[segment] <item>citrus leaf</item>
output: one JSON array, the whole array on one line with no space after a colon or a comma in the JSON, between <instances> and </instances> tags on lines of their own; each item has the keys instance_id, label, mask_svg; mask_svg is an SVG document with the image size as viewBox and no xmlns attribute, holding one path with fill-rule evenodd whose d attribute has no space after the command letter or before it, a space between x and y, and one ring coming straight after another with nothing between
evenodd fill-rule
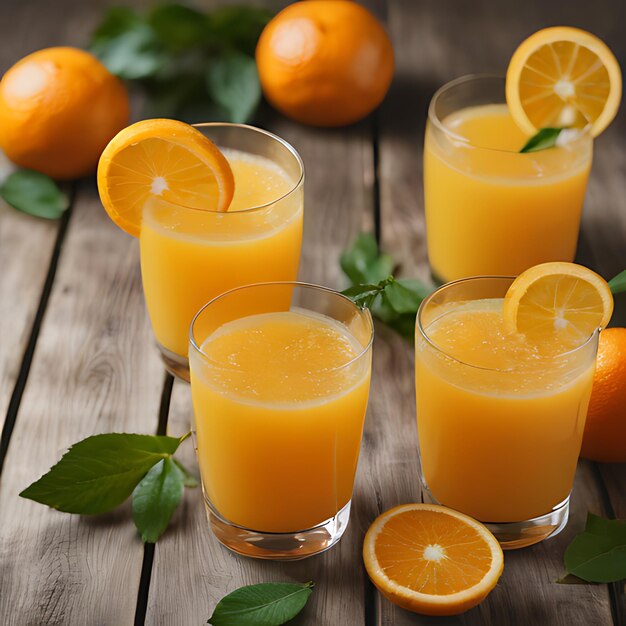
<instances>
[{"instance_id":1,"label":"citrus leaf","mask_svg":"<svg viewBox=\"0 0 626 626\"><path fill-rule=\"evenodd\" d=\"M121 433L110 433L92 436L74 444L52 468L38 480L22 491L19 495L65 512L81 514L99 514L113 509L129 497L137 484L156 463L174 453L187 435L181 438Z\"/></svg>"},{"instance_id":2,"label":"citrus leaf","mask_svg":"<svg viewBox=\"0 0 626 626\"><path fill-rule=\"evenodd\" d=\"M225 6L217 8L209 17L209 22L212 38L228 49L238 50L250 56L254 56L257 41L263 29L272 17L274 13L264 8L242 5L240 6Z\"/></svg>"},{"instance_id":3,"label":"citrus leaf","mask_svg":"<svg viewBox=\"0 0 626 626\"><path fill-rule=\"evenodd\" d=\"M207 75L207 89L213 100L225 109L231 122L236 123L243 123L249 120L260 100L261 90L256 65L254 58L240 52L232 52L216 59L210 66Z\"/></svg>"},{"instance_id":4,"label":"citrus leaf","mask_svg":"<svg viewBox=\"0 0 626 626\"><path fill-rule=\"evenodd\" d=\"M146 543L155 543L168 526L169 521L183 494L185 482L185 474L174 460L169 455L155 464L133 490L132 497L132 514L135 525L139 531L142 539Z\"/></svg>"},{"instance_id":5,"label":"citrus leaf","mask_svg":"<svg viewBox=\"0 0 626 626\"><path fill-rule=\"evenodd\" d=\"M313 582L303 584L285 583L266 583L244 586L225 596L217 605L207 623L217 626L279 626L294 618L304 607L312 592Z\"/></svg>"},{"instance_id":6,"label":"citrus leaf","mask_svg":"<svg viewBox=\"0 0 626 626\"><path fill-rule=\"evenodd\" d=\"M50 178L36 171L21 169L10 174L0 186L0 196L9 204L16 209L31 215L48 219L58 219L69 206L69 201L66 195L62 193L54 181Z\"/></svg>"},{"instance_id":7,"label":"citrus leaf","mask_svg":"<svg viewBox=\"0 0 626 626\"><path fill-rule=\"evenodd\" d=\"M141 22L133 28L109 39L96 40L91 46L90 50L107 68L113 74L121 78L129 80L143 79L157 75L160 70L167 65L169 58L163 49L154 32L149 26Z\"/></svg>"},{"instance_id":8,"label":"citrus leaf","mask_svg":"<svg viewBox=\"0 0 626 626\"><path fill-rule=\"evenodd\" d=\"M417 311L423 299L433 291L433 287L419 280L406 278L396 279L390 274L395 265L392 256L380 252L374 235L361 233L351 247L342 253L340 261L341 268L354 285L342 292L360 306L369 308L373 316L388 325L408 340L414 336L415 322Z\"/></svg>"},{"instance_id":9,"label":"citrus leaf","mask_svg":"<svg viewBox=\"0 0 626 626\"><path fill-rule=\"evenodd\" d=\"M209 34L208 29L208 21L205 14L186 6L178 4L166 4L155 7L148 16L148 21L159 39L164 45L175 50L183 50L192 46L206 43Z\"/></svg>"},{"instance_id":10,"label":"citrus leaf","mask_svg":"<svg viewBox=\"0 0 626 626\"><path fill-rule=\"evenodd\" d=\"M539 130L535 135L530 138L520 151L520 153L525 153L534 152L554 147L557 143L559 136L564 129L562 128L547 127Z\"/></svg>"},{"instance_id":11,"label":"citrus leaf","mask_svg":"<svg viewBox=\"0 0 626 626\"><path fill-rule=\"evenodd\" d=\"M626 291L626 270L624 270L609 281L608 283L612 293L615 294L621 293Z\"/></svg>"},{"instance_id":12,"label":"citrus leaf","mask_svg":"<svg viewBox=\"0 0 626 626\"><path fill-rule=\"evenodd\" d=\"M174 458L174 462L179 468L183 472L184 478L184 486L189 488L193 488L198 487L199 483L198 479L194 476L178 461Z\"/></svg>"},{"instance_id":13,"label":"citrus leaf","mask_svg":"<svg viewBox=\"0 0 626 626\"><path fill-rule=\"evenodd\" d=\"M375 284L383 280L392 273L394 264L392 258L388 255L380 252L375 237L369 233L360 233L351 247L342 253L340 261L341 268L348 278L355 284Z\"/></svg>"},{"instance_id":14,"label":"citrus leaf","mask_svg":"<svg viewBox=\"0 0 626 626\"><path fill-rule=\"evenodd\" d=\"M574 538L565 551L564 562L567 572L576 576L588 582L607 583L626 579L626 520L610 520L588 513L585 531Z\"/></svg>"},{"instance_id":15,"label":"citrus leaf","mask_svg":"<svg viewBox=\"0 0 626 626\"><path fill-rule=\"evenodd\" d=\"M385 287L385 295L387 300L396 313L401 314L409 313L415 315L424 297L423 293L425 289L420 283L418 288L411 288L408 283L403 283L399 281L393 281Z\"/></svg>"},{"instance_id":16,"label":"citrus leaf","mask_svg":"<svg viewBox=\"0 0 626 626\"><path fill-rule=\"evenodd\" d=\"M91 40L91 45L103 43L120 35L136 28L142 23L142 19L134 9L127 7L111 7L106 12L103 20L93 33Z\"/></svg>"}]
</instances>

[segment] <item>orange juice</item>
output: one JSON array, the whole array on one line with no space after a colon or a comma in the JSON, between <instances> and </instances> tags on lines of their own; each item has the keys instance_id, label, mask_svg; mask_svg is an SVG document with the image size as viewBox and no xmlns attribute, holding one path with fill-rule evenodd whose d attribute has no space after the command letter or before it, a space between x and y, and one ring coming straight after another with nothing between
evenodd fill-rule
<instances>
[{"instance_id":1,"label":"orange juice","mask_svg":"<svg viewBox=\"0 0 626 626\"><path fill-rule=\"evenodd\" d=\"M439 306L416 334L416 385L418 428L423 478L430 493L439 502L486 522L518 522L547 514L567 500L571 489L580 448L594 371L596 339L565 355L551 352L551 346L532 346L519 334L507 334L502 325L502 298L483 298L461 302L448 302Z\"/></svg>"},{"instance_id":2,"label":"orange juice","mask_svg":"<svg viewBox=\"0 0 626 626\"><path fill-rule=\"evenodd\" d=\"M233 287L260 282L295 279L298 269L302 235L303 207L302 189L288 172L268 158L240 151L223 149L235 177L235 193L228 212L222 213L191 209L162 202L157 198L144 209L140 238L141 266L144 290L149 314L158 343L168 352L187 358L189 325L196 312L208 301Z\"/></svg>"},{"instance_id":3,"label":"orange juice","mask_svg":"<svg viewBox=\"0 0 626 626\"><path fill-rule=\"evenodd\" d=\"M548 261L572 261L575 254L582 207L592 159L592 143L590 137L584 136L562 146L525 154L518 153L528 139L515 124L505 104L483 104L461 108L448 114L440 120L434 119L431 106L431 118L427 126L424 157L424 182L428 253L433 273L444 282L470 276L489 275L517 275L531 266Z\"/></svg>"},{"instance_id":4,"label":"orange juice","mask_svg":"<svg viewBox=\"0 0 626 626\"><path fill-rule=\"evenodd\" d=\"M315 312L294 309L253 315L227 322L209 335L200 347L202 353L192 350L190 354L191 379L199 462L205 494L220 516L235 524L259 531L281 533L311 528L336 515L351 499L368 396L370 372L370 355L358 358L364 349L344 324Z\"/></svg>"}]
</instances>

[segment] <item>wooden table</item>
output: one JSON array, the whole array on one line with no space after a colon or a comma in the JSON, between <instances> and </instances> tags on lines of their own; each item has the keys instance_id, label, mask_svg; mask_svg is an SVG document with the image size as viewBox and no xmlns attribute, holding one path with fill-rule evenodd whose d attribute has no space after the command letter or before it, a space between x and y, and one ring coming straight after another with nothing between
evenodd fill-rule
<instances>
[{"instance_id":1,"label":"wooden table","mask_svg":"<svg viewBox=\"0 0 626 626\"><path fill-rule=\"evenodd\" d=\"M484 603L459 618L437 619L408 614L380 598L366 577L359 554L364 533L376 515L394 505L419 499L412 346L381 325L377 325L372 388L349 529L338 546L323 555L290 564L259 562L237 557L221 547L209 533L199 490L188 490L170 528L155 547L141 544L126 506L94 519L59 513L17 496L19 491L46 471L71 443L97 432L184 433L191 415L189 387L163 374L145 311L139 270L137 242L117 230L101 208L93 179L71 186L72 207L60 222L41 221L0 206L0 419L3 423L1 455L4 462L0 488L0 623L12 626L70 625L93 626L140 624L189 626L204 624L219 598L242 584L274 580L317 581L311 602L293 624L316 626L441 624L626 625L624 585L558 585L565 546L582 528L587 511L626 518L626 466L580 463L573 495L571 521L561 536L528 549L507 554L502 581ZM569 3L429 0L380 0L367 3L387 24L396 48L397 70L392 90L378 113L348 129L329 131L306 128L265 110L259 122L288 140L301 152L307 168L305 237L300 278L338 288L344 284L338 265L339 254L361 230L375 230L383 246L402 262L402 275L427 277L421 170L423 131L428 101L435 88L454 77L471 72L503 71L514 48L524 37L543 26L567 22L590 29L610 44L626 69L625 4L608 1ZM578 259L609 278L626 267L626 116L623 111L611 128L598 140L581 233ZM84 45L108 0L2 0L0 7L0 72L33 49L60 44ZM613 322L626 325L623 297ZM192 447L186 444L187 463L194 465Z\"/></svg>"}]
</instances>

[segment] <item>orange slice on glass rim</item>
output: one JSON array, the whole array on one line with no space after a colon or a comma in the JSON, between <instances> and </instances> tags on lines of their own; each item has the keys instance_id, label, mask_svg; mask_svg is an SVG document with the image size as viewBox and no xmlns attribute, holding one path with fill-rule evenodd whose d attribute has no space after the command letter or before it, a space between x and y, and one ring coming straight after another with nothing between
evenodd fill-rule
<instances>
[{"instance_id":1,"label":"orange slice on glass rim","mask_svg":"<svg viewBox=\"0 0 626 626\"><path fill-rule=\"evenodd\" d=\"M506 329L510 332L523 333L528 340L536 344L554 344L555 340L561 348L572 349L584 343L596 330L604 328L609 322L613 311L613 297L608 283L600 276L586 267L566 262L551 262L532 267L518 276L510 286L505 296L503 306L503 318Z\"/></svg>"},{"instance_id":2,"label":"orange slice on glass rim","mask_svg":"<svg viewBox=\"0 0 626 626\"><path fill-rule=\"evenodd\" d=\"M401 607L414 612L429 615L454 615L470 609L482 601L495 586L503 570L503 552L497 540L485 526L468 516L443 506L427 504L406 504L394 508L380 515L372 524L366 534L363 549L363 557L366 569L373 583L386 598Z\"/></svg>"},{"instance_id":3,"label":"orange slice on glass rim","mask_svg":"<svg viewBox=\"0 0 626 626\"><path fill-rule=\"evenodd\" d=\"M151 119L138 122L120 131L105 148L99 160L97 176L98 189L102 203L113 222L129 234L136 236L140 235L143 207L150 196L158 196L170 202L192 208L214 211L227 211L234 192L234 178L228 161L216 146L198 130L182 122L168 119Z\"/></svg>"},{"instance_id":4,"label":"orange slice on glass rim","mask_svg":"<svg viewBox=\"0 0 626 626\"><path fill-rule=\"evenodd\" d=\"M534 33L519 46L511 58L506 75L506 99L509 110L519 128L529 135L535 134L540 128L557 127L590 128L591 135L595 137L605 130L617 113L621 102L622 82L620 67L614 55L605 43L590 33L573 27L550 27Z\"/></svg>"}]
</instances>

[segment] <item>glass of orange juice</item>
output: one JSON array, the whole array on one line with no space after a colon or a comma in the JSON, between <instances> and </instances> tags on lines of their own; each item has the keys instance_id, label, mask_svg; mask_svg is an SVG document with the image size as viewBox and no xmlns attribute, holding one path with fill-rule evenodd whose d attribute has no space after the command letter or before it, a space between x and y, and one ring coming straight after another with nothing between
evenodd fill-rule
<instances>
[{"instance_id":1,"label":"glass of orange juice","mask_svg":"<svg viewBox=\"0 0 626 626\"><path fill-rule=\"evenodd\" d=\"M562 145L531 153L519 153L529 138L516 125L505 103L505 81L502 77L474 75L460 78L445 85L435 93L429 107L424 153L424 187L428 253L433 276L442 282L483 275L517 275L531 266L548 261L573 261L575 254L583 202L592 160L593 143L590 133L582 131Z\"/></svg>"},{"instance_id":2,"label":"glass of orange juice","mask_svg":"<svg viewBox=\"0 0 626 626\"><path fill-rule=\"evenodd\" d=\"M597 331L575 349L566 352L548 351L527 341L523 334L505 332L502 315L503 299L513 279L500 277L475 277L446 284L424 300L418 313L416 329L416 382L417 416L423 495L426 501L440 503L470 515L487 524L505 548L517 548L532 544L560 531L568 520L569 498L581 445L588 403L591 392L598 340Z\"/></svg>"},{"instance_id":3,"label":"glass of orange juice","mask_svg":"<svg viewBox=\"0 0 626 626\"><path fill-rule=\"evenodd\" d=\"M169 202L158 195L152 194L143 211L140 239L141 272L148 311L159 348L167 368L173 373L188 380L188 331L192 318L207 301L232 288L250 283L295 279L298 271L302 238L304 169L302 161L295 149L282 139L266 131L246 125L211 123L194 126L219 147L228 160L234 175L235 192L227 213L187 207Z\"/></svg>"},{"instance_id":4,"label":"glass of orange juice","mask_svg":"<svg viewBox=\"0 0 626 626\"><path fill-rule=\"evenodd\" d=\"M369 391L373 326L368 309L361 309L343 295L322 287L293 282L260 284L234 289L206 304L195 317L191 327L189 354L197 452L207 513L212 530L220 542L237 553L260 558L287 560L303 558L327 549L340 539L349 521L351 499Z\"/></svg>"}]
</instances>

